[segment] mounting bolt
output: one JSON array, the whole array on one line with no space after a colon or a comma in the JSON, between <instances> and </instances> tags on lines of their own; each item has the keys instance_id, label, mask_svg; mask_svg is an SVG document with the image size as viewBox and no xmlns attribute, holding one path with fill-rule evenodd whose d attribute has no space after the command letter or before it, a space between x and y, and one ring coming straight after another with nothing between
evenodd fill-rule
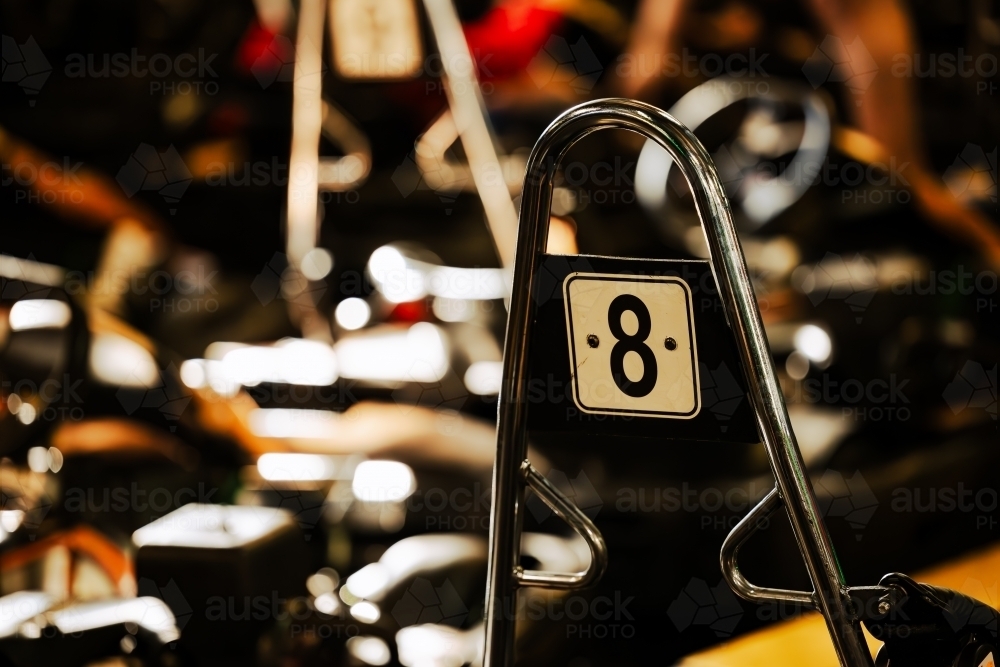
<instances>
[{"instance_id":1,"label":"mounting bolt","mask_svg":"<svg viewBox=\"0 0 1000 667\"><path fill-rule=\"evenodd\" d=\"M592 348L597 348L600 343L598 336L594 334L589 334L587 337L587 344Z\"/></svg>"},{"instance_id":2,"label":"mounting bolt","mask_svg":"<svg viewBox=\"0 0 1000 667\"><path fill-rule=\"evenodd\" d=\"M891 606L890 602L886 600L883 600L879 602L877 610L880 615L885 615L889 613Z\"/></svg>"},{"instance_id":3,"label":"mounting bolt","mask_svg":"<svg viewBox=\"0 0 1000 667\"><path fill-rule=\"evenodd\" d=\"M677 343L675 339L671 337L667 337L664 342L665 348L670 351L674 351L677 347Z\"/></svg>"}]
</instances>

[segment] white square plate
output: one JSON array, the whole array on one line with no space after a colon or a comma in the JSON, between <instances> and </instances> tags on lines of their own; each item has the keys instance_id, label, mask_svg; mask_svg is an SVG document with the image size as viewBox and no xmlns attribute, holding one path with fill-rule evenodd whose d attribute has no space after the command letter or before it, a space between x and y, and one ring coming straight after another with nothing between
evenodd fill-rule
<instances>
[{"instance_id":1,"label":"white square plate","mask_svg":"<svg viewBox=\"0 0 1000 667\"><path fill-rule=\"evenodd\" d=\"M697 416L700 409L700 390L691 291L686 282L677 277L582 273L567 275L563 285L574 400L578 408L585 413L687 419Z\"/></svg>"}]
</instances>

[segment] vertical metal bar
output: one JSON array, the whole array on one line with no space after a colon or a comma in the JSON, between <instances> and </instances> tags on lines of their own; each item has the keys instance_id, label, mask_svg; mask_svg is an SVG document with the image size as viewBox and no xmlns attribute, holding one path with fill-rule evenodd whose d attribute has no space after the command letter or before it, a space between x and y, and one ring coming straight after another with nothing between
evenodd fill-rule
<instances>
[{"instance_id":1,"label":"vertical metal bar","mask_svg":"<svg viewBox=\"0 0 1000 667\"><path fill-rule=\"evenodd\" d=\"M319 233L318 204L318 165L323 113L322 100L322 57L323 31L326 3L322 0L303 0L299 9L293 84L292 141L289 168L287 238L286 252L293 267L298 270L305 255L315 247Z\"/></svg>"},{"instance_id":2,"label":"vertical metal bar","mask_svg":"<svg viewBox=\"0 0 1000 667\"><path fill-rule=\"evenodd\" d=\"M488 225L503 267L509 270L512 262L518 223L515 209L501 167L497 149L476 73L475 62L468 46L452 0L424 0L424 7L441 56L446 96L477 190L482 202Z\"/></svg>"},{"instance_id":3,"label":"vertical metal bar","mask_svg":"<svg viewBox=\"0 0 1000 667\"><path fill-rule=\"evenodd\" d=\"M303 259L316 245L319 239L321 222L319 215L319 155L323 118L322 86L323 82L322 50L324 21L327 4L325 0L302 0L299 9L296 38L296 49L293 80L292 131L287 199L286 248L290 272L283 286L290 319L297 324L306 338L332 342L329 320L318 312L314 294L308 287L309 281L301 272Z\"/></svg>"},{"instance_id":4,"label":"vertical metal bar","mask_svg":"<svg viewBox=\"0 0 1000 667\"><path fill-rule=\"evenodd\" d=\"M846 586L819 510L793 433L774 370L764 329L727 199L710 156L691 132L668 114L652 106L632 100L616 99L587 102L565 112L546 129L531 152L522 196L512 295L505 340L504 373L498 413L498 447L494 476L487 600L485 667L504 667L512 662L517 586L513 572L519 561L520 528L517 520L524 490L519 470L526 453L526 394L528 349L533 327L532 297L548 229L552 189L556 168L568 149L589 133L606 128L628 129L655 140L672 155L691 187L711 253L712 266L745 369L752 404L777 483L815 590L816 602L824 616L840 663L846 667L872 667L872 660L850 604Z\"/></svg>"}]
</instances>

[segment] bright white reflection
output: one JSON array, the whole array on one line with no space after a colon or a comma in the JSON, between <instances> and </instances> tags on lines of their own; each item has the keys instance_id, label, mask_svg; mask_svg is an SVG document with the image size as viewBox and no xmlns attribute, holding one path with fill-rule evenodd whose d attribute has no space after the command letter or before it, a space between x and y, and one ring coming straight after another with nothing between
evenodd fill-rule
<instances>
[{"instance_id":1,"label":"bright white reflection","mask_svg":"<svg viewBox=\"0 0 1000 667\"><path fill-rule=\"evenodd\" d=\"M483 626L464 631L441 624L423 624L404 628L396 634L396 640L400 663L406 667L461 667L466 664L477 664L479 660L480 645L483 640Z\"/></svg>"},{"instance_id":2,"label":"bright white reflection","mask_svg":"<svg viewBox=\"0 0 1000 667\"><path fill-rule=\"evenodd\" d=\"M453 299L471 299L486 300L503 298L506 292L504 270L497 268L463 268L439 266L430 268L427 273L427 291L434 296Z\"/></svg>"},{"instance_id":3,"label":"bright white reflection","mask_svg":"<svg viewBox=\"0 0 1000 667\"><path fill-rule=\"evenodd\" d=\"M409 266L406 257L397 249L391 246L382 246L373 252L368 263L368 273L386 299L393 303L399 303L417 300L424 297L427 293L424 272Z\"/></svg>"},{"instance_id":4,"label":"bright white reflection","mask_svg":"<svg viewBox=\"0 0 1000 667\"><path fill-rule=\"evenodd\" d=\"M368 601L362 601L350 607L350 613L355 619L365 623L374 623L378 621L380 617L380 611L377 605Z\"/></svg>"},{"instance_id":5,"label":"bright white reflection","mask_svg":"<svg viewBox=\"0 0 1000 667\"><path fill-rule=\"evenodd\" d=\"M153 388L159 380L159 372L153 355L139 343L116 333L97 333L92 341L89 358L90 369L96 379L106 384L137 388Z\"/></svg>"},{"instance_id":6,"label":"bright white reflection","mask_svg":"<svg viewBox=\"0 0 1000 667\"><path fill-rule=\"evenodd\" d=\"M49 471L49 457L47 447L31 447L27 454L27 460L29 468L36 473L44 473Z\"/></svg>"},{"instance_id":7,"label":"bright white reflection","mask_svg":"<svg viewBox=\"0 0 1000 667\"><path fill-rule=\"evenodd\" d=\"M289 514L281 509L255 506L236 506L190 503L152 522L134 532L132 538L135 545L140 548L147 545L198 548L235 548L259 539L268 533L292 522Z\"/></svg>"},{"instance_id":8,"label":"bright white reflection","mask_svg":"<svg viewBox=\"0 0 1000 667\"><path fill-rule=\"evenodd\" d=\"M319 597L325 594L332 593L338 588L340 579L337 571L331 568L325 567L308 577L306 584L309 591L314 597Z\"/></svg>"},{"instance_id":9,"label":"bright white reflection","mask_svg":"<svg viewBox=\"0 0 1000 667\"><path fill-rule=\"evenodd\" d=\"M37 415L37 409L30 403L22 403L18 411L17 416L18 419L22 424L27 425L33 423Z\"/></svg>"},{"instance_id":10,"label":"bright white reflection","mask_svg":"<svg viewBox=\"0 0 1000 667\"><path fill-rule=\"evenodd\" d=\"M313 386L327 386L337 380L337 361L333 349L324 343L300 339L284 339L271 346L241 346L227 351L221 358L221 371L225 380L245 386L254 386L263 382L271 382Z\"/></svg>"},{"instance_id":11,"label":"bright white reflection","mask_svg":"<svg viewBox=\"0 0 1000 667\"><path fill-rule=\"evenodd\" d=\"M175 641L180 635L172 613L164 601L154 597L140 597L128 599L104 601L80 604L51 612L52 623L66 635L120 623L133 623L153 631L163 643Z\"/></svg>"},{"instance_id":12,"label":"bright white reflection","mask_svg":"<svg viewBox=\"0 0 1000 667\"><path fill-rule=\"evenodd\" d=\"M335 471L335 462L333 458L321 455L294 453L265 453L257 461L258 472L263 479L271 481L321 481L333 479Z\"/></svg>"},{"instance_id":13,"label":"bright white reflection","mask_svg":"<svg viewBox=\"0 0 1000 667\"><path fill-rule=\"evenodd\" d=\"M470 393L485 396L499 395L502 382L503 361L478 361L469 366L464 377L464 383Z\"/></svg>"},{"instance_id":14,"label":"bright white reflection","mask_svg":"<svg viewBox=\"0 0 1000 667\"><path fill-rule=\"evenodd\" d=\"M322 410L294 409L286 408L264 409L254 409L248 416L249 428L253 434L262 437L320 439L332 437L336 430L339 413Z\"/></svg>"},{"instance_id":15,"label":"bright white reflection","mask_svg":"<svg viewBox=\"0 0 1000 667\"><path fill-rule=\"evenodd\" d=\"M465 268L442 266L408 258L398 249L392 246L382 246L371 255L368 265L369 274L387 300L394 303L417 300L427 295L451 299L480 300L500 299L506 296L507 274L500 268Z\"/></svg>"},{"instance_id":16,"label":"bright white reflection","mask_svg":"<svg viewBox=\"0 0 1000 667\"><path fill-rule=\"evenodd\" d=\"M378 596L390 582L390 573L384 565L376 562L365 566L350 576L345 584L351 594L361 599Z\"/></svg>"},{"instance_id":17,"label":"bright white reflection","mask_svg":"<svg viewBox=\"0 0 1000 667\"><path fill-rule=\"evenodd\" d=\"M307 279L315 281L321 280L329 274L332 269L334 264L333 257L329 251L324 248L317 247L306 253L301 262L301 272Z\"/></svg>"},{"instance_id":18,"label":"bright white reflection","mask_svg":"<svg viewBox=\"0 0 1000 667\"><path fill-rule=\"evenodd\" d=\"M432 311L437 318L446 322L464 322L472 320L476 314L477 306L476 302L472 300L462 299L454 299L442 297L435 297L432 303Z\"/></svg>"},{"instance_id":19,"label":"bright white reflection","mask_svg":"<svg viewBox=\"0 0 1000 667\"><path fill-rule=\"evenodd\" d=\"M785 369L790 378L797 381L802 380L807 376L810 369L810 361L806 356L797 350L795 350L788 355L785 365Z\"/></svg>"},{"instance_id":20,"label":"bright white reflection","mask_svg":"<svg viewBox=\"0 0 1000 667\"><path fill-rule=\"evenodd\" d=\"M206 359L191 359L182 363L180 370L181 381L187 386L194 389L209 387L221 396L234 396L241 386L255 386L263 382L269 382L311 386L328 386L338 379L336 354L329 345L315 341L288 338L277 342L272 345L249 345L227 342L215 342L206 349Z\"/></svg>"},{"instance_id":21,"label":"bright white reflection","mask_svg":"<svg viewBox=\"0 0 1000 667\"><path fill-rule=\"evenodd\" d=\"M0 639L14 635L21 624L46 611L55 603L56 599L47 593L36 591L21 591L0 597Z\"/></svg>"},{"instance_id":22,"label":"bright white reflection","mask_svg":"<svg viewBox=\"0 0 1000 667\"><path fill-rule=\"evenodd\" d=\"M29 299L16 302L12 307L9 314L9 320L10 328L15 331L44 328L63 328L71 321L71 309L65 302L51 299Z\"/></svg>"},{"instance_id":23,"label":"bright white reflection","mask_svg":"<svg viewBox=\"0 0 1000 667\"><path fill-rule=\"evenodd\" d=\"M340 598L349 604L355 604L362 598L379 601L388 590L418 573L445 568L464 561L478 561L486 556L486 542L477 536L453 534L434 534L409 537L398 541L388 548L377 563L370 564L349 577L340 590Z\"/></svg>"},{"instance_id":24,"label":"bright white reflection","mask_svg":"<svg viewBox=\"0 0 1000 667\"><path fill-rule=\"evenodd\" d=\"M830 359L832 351L832 341L828 333L817 325L807 324L799 328L794 335L794 344L797 350L803 354L806 358L817 363L823 363Z\"/></svg>"},{"instance_id":25,"label":"bright white reflection","mask_svg":"<svg viewBox=\"0 0 1000 667\"><path fill-rule=\"evenodd\" d=\"M365 663L371 665L380 666L388 664L391 658L390 650L385 641L380 638L372 636L355 636L347 640L346 645L348 650L352 656Z\"/></svg>"},{"instance_id":26,"label":"bright white reflection","mask_svg":"<svg viewBox=\"0 0 1000 667\"><path fill-rule=\"evenodd\" d=\"M6 534L12 533L18 529L22 523L24 518L24 510L0 510L0 542Z\"/></svg>"},{"instance_id":27,"label":"bright white reflection","mask_svg":"<svg viewBox=\"0 0 1000 667\"><path fill-rule=\"evenodd\" d=\"M183 361L179 370L181 379L185 386L196 389L204 388L208 383L207 371L205 364L205 360L197 359Z\"/></svg>"},{"instance_id":28,"label":"bright white reflection","mask_svg":"<svg viewBox=\"0 0 1000 667\"><path fill-rule=\"evenodd\" d=\"M407 265L407 260L398 249L387 245L376 249L369 258L368 269L381 283L381 278L387 274L405 269Z\"/></svg>"},{"instance_id":29,"label":"bright white reflection","mask_svg":"<svg viewBox=\"0 0 1000 667\"><path fill-rule=\"evenodd\" d=\"M331 616L337 614L341 607L341 602L338 597L331 592L323 593L315 598L314 605L318 612Z\"/></svg>"},{"instance_id":30,"label":"bright white reflection","mask_svg":"<svg viewBox=\"0 0 1000 667\"><path fill-rule=\"evenodd\" d=\"M199 389L209 388L218 395L225 397L231 397L237 394L241 385L227 377L222 362L208 359L192 359L183 361L179 370L181 380L188 388Z\"/></svg>"},{"instance_id":31,"label":"bright white reflection","mask_svg":"<svg viewBox=\"0 0 1000 667\"><path fill-rule=\"evenodd\" d=\"M340 302L337 306L335 312L335 319L338 325L347 330L356 330L363 327L369 322L371 314L371 309L366 301L357 297L350 297Z\"/></svg>"},{"instance_id":32,"label":"bright white reflection","mask_svg":"<svg viewBox=\"0 0 1000 667\"><path fill-rule=\"evenodd\" d=\"M28 452L28 466L31 470L31 472L42 473L50 471L55 472L62 470L63 458L63 453L54 447L32 447ZM22 406L22 413L25 407Z\"/></svg>"},{"instance_id":33,"label":"bright white reflection","mask_svg":"<svg viewBox=\"0 0 1000 667\"><path fill-rule=\"evenodd\" d=\"M61 451L54 447L50 447L47 452L48 462L49 469L54 473L58 473L61 469L64 463L64 457Z\"/></svg>"},{"instance_id":34,"label":"bright white reflection","mask_svg":"<svg viewBox=\"0 0 1000 667\"><path fill-rule=\"evenodd\" d=\"M394 502L404 500L414 492L416 485L415 477L412 469L404 463L393 461L364 461L357 466L352 484L352 490L355 498L364 502Z\"/></svg>"},{"instance_id":35,"label":"bright white reflection","mask_svg":"<svg viewBox=\"0 0 1000 667\"><path fill-rule=\"evenodd\" d=\"M58 287L65 282L65 270L57 266L42 263L27 259L23 259L7 255L0 254L0 276L13 280L21 280L51 287Z\"/></svg>"},{"instance_id":36,"label":"bright white reflection","mask_svg":"<svg viewBox=\"0 0 1000 667\"><path fill-rule=\"evenodd\" d=\"M340 363L340 372L343 377L378 382L436 382L442 379L447 371L449 363L447 341L444 331L431 323L419 322L407 329L388 327L373 329L341 339L334 347Z\"/></svg>"},{"instance_id":37,"label":"bright white reflection","mask_svg":"<svg viewBox=\"0 0 1000 667\"><path fill-rule=\"evenodd\" d=\"M667 192L664 181L664 174L668 173L671 166L672 160L668 152L653 141L646 141L641 151L637 167L633 180L633 187L637 199L648 208L655 209L662 207L667 201Z\"/></svg>"}]
</instances>

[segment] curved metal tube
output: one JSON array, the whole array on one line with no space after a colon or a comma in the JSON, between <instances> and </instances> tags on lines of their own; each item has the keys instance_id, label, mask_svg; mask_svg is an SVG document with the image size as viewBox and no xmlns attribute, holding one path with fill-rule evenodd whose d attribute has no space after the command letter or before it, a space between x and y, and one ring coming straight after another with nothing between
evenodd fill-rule
<instances>
[{"instance_id":1,"label":"curved metal tube","mask_svg":"<svg viewBox=\"0 0 1000 667\"><path fill-rule=\"evenodd\" d=\"M610 128L631 130L654 140L671 153L691 187L711 253L712 266L747 377L750 398L782 498L786 500L791 523L841 664L847 667L873 667L859 624L851 610L846 587L802 461L776 376L761 318L727 199L709 154L689 130L660 109L634 100L608 99L585 103L563 113L542 134L531 153L522 195L512 294L505 339L504 369L498 416L498 449L493 480L490 555L487 596L486 667L502 667L512 661L517 581L512 572L519 562L520 512L524 489L520 469L526 453L528 354L533 325L532 297L539 265L546 245L553 184L559 162L571 146L594 131Z\"/></svg>"},{"instance_id":2,"label":"curved metal tube","mask_svg":"<svg viewBox=\"0 0 1000 667\"><path fill-rule=\"evenodd\" d=\"M525 570L519 566L514 567L514 576L521 587L540 587L563 590L586 588L599 580L606 569L608 560L606 543L594 524L578 507L571 502L547 479L536 470L526 459L520 467L526 483L553 512L571 526L587 543L591 553L591 563L586 571L577 573L564 573L530 570Z\"/></svg>"},{"instance_id":3,"label":"curved metal tube","mask_svg":"<svg viewBox=\"0 0 1000 667\"><path fill-rule=\"evenodd\" d=\"M741 597L752 602L765 602L776 601L797 603L815 609L817 605L811 592L759 587L749 582L740 571L738 565L738 553L740 548L760 527L760 523L765 520L780 507L782 502L776 488L770 491L734 528L725 540L720 553L720 562L722 573L730 587Z\"/></svg>"}]
</instances>

